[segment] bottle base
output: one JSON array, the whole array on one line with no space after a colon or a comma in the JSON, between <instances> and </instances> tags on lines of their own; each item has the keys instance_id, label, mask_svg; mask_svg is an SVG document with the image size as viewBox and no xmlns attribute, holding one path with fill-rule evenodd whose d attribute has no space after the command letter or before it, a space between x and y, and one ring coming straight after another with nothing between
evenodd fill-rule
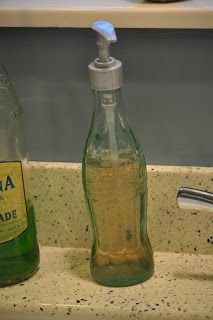
<instances>
[{"instance_id":1,"label":"bottle base","mask_svg":"<svg viewBox=\"0 0 213 320\"><path fill-rule=\"evenodd\" d=\"M14 285L25 281L27 280L36 274L39 269L39 267L36 268L36 269L28 273L24 273L26 274L20 276L20 275L16 277L17 276L12 277L9 279L5 279L5 280L0 282L0 288L1 288Z\"/></svg>"},{"instance_id":2,"label":"bottle base","mask_svg":"<svg viewBox=\"0 0 213 320\"><path fill-rule=\"evenodd\" d=\"M0 287L4 287L13 285L24 281L30 278L31 277L38 271L40 259L39 250L37 249L35 253L26 255L25 256L13 257L9 259L0 260Z\"/></svg>"},{"instance_id":3,"label":"bottle base","mask_svg":"<svg viewBox=\"0 0 213 320\"><path fill-rule=\"evenodd\" d=\"M135 285L143 282L151 278L154 272L154 265L150 266L147 270L142 269L140 265L139 264L133 265L129 265L123 264L125 265L109 265L92 267L91 269L91 273L94 280L98 283L105 286L116 287L125 287Z\"/></svg>"}]
</instances>

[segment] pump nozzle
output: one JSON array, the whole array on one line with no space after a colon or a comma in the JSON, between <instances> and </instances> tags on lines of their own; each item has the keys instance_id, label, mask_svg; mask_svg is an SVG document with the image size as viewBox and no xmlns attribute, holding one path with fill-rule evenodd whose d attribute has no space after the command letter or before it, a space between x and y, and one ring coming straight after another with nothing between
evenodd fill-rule
<instances>
[{"instance_id":1,"label":"pump nozzle","mask_svg":"<svg viewBox=\"0 0 213 320\"><path fill-rule=\"evenodd\" d=\"M119 89L122 85L122 63L118 60L110 56L109 48L110 44L116 42L117 40L116 34L114 28L112 24L106 21L99 21L92 24L92 29L96 31L97 33L98 57L95 61L89 64L89 71L91 88L95 90L102 90L100 91Z\"/></svg>"},{"instance_id":2,"label":"pump nozzle","mask_svg":"<svg viewBox=\"0 0 213 320\"><path fill-rule=\"evenodd\" d=\"M97 21L99 22L95 22L92 26L92 29L96 31L97 33L97 37L98 55L99 61L104 63L109 61L110 59L109 46L112 43L117 41L117 39L114 28L112 24L106 21Z\"/></svg>"}]
</instances>

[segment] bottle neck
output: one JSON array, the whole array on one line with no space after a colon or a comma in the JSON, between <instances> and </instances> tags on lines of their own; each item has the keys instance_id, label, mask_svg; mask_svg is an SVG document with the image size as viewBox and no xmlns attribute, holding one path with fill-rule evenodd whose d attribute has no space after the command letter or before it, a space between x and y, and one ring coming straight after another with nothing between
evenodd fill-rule
<instances>
[{"instance_id":1,"label":"bottle neck","mask_svg":"<svg viewBox=\"0 0 213 320\"><path fill-rule=\"evenodd\" d=\"M105 115L106 119L106 120L111 118L113 114L118 115L120 119L122 119L127 125L127 118L124 107L123 103L122 98L121 88L118 89L106 91L102 91L92 90L93 94L94 102L94 111L95 115L99 113Z\"/></svg>"},{"instance_id":2,"label":"bottle neck","mask_svg":"<svg viewBox=\"0 0 213 320\"><path fill-rule=\"evenodd\" d=\"M23 131L23 125L22 110L18 98L10 80L6 70L0 64L0 93L1 101L0 124L0 157L2 161L15 160L21 160L27 158L25 142Z\"/></svg>"},{"instance_id":3,"label":"bottle neck","mask_svg":"<svg viewBox=\"0 0 213 320\"><path fill-rule=\"evenodd\" d=\"M112 157L117 158L119 153L130 148L134 143L126 114L124 108L123 101L122 103L121 89L115 89L117 90L103 91L93 91L94 101L94 107L93 118L91 128L91 136L90 136L92 143L97 151L98 148L103 151L104 150L110 153Z\"/></svg>"}]
</instances>

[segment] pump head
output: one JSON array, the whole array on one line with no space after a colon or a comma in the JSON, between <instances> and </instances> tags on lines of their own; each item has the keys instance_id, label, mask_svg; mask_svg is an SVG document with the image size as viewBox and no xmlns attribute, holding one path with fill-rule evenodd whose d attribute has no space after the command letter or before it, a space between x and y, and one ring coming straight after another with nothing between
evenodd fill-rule
<instances>
[{"instance_id":1,"label":"pump head","mask_svg":"<svg viewBox=\"0 0 213 320\"><path fill-rule=\"evenodd\" d=\"M97 37L98 55L99 61L105 63L109 61L110 60L109 49L109 45L112 43L117 41L117 40L114 28L113 28L112 24L109 23L105 21L97 21L99 22L95 22L92 26L92 29L97 32Z\"/></svg>"},{"instance_id":2,"label":"pump head","mask_svg":"<svg viewBox=\"0 0 213 320\"><path fill-rule=\"evenodd\" d=\"M99 21L92 24L92 29L96 31L97 33L98 58L93 62L89 65L90 83L92 89L101 91L119 89L122 85L122 63L114 58L110 56L109 48L110 44L116 42L117 39L114 28L112 24L106 21Z\"/></svg>"}]
</instances>

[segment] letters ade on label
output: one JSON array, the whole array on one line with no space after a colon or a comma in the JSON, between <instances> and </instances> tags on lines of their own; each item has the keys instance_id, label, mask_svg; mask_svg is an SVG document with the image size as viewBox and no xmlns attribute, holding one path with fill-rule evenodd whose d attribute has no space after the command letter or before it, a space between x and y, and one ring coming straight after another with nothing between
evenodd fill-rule
<instances>
[{"instance_id":1,"label":"letters ade on label","mask_svg":"<svg viewBox=\"0 0 213 320\"><path fill-rule=\"evenodd\" d=\"M15 188L15 186L9 174L6 179L6 181L0 181L0 192L2 192L2 193L11 189ZM9 219L14 219L18 216L16 214L16 210L11 210L13 211L2 213L0 213L0 223L6 221L11 220Z\"/></svg>"}]
</instances>

